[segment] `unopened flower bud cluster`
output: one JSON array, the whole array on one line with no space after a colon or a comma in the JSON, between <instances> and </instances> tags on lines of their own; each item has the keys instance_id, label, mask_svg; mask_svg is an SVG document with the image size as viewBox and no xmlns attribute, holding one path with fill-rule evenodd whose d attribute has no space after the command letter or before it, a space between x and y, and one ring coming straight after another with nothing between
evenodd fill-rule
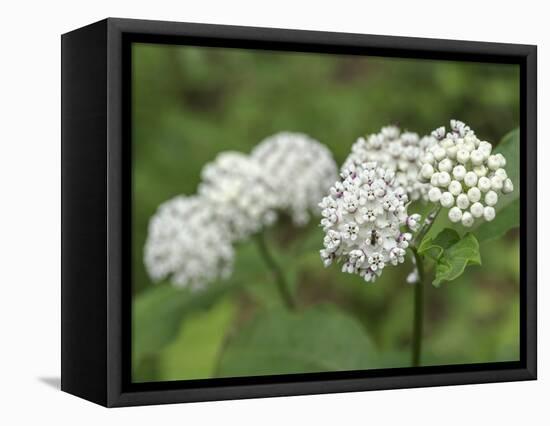
<instances>
[{"instance_id":1,"label":"unopened flower bud cluster","mask_svg":"<svg viewBox=\"0 0 550 426\"><path fill-rule=\"evenodd\" d=\"M460 222L464 227L471 227L477 218L482 218L487 221L494 220L496 213L495 207L500 197L513 191L513 184L505 170L506 160L501 153L492 154L492 144L478 139L473 130L461 121L451 120L450 132L446 133L445 128L441 127L433 131L431 135L438 139L438 143L428 149L421 159L420 179L429 183L428 197L431 202L438 203L443 207L449 209L448 216L451 221L456 223Z\"/></svg>"},{"instance_id":2,"label":"unopened flower bud cluster","mask_svg":"<svg viewBox=\"0 0 550 426\"><path fill-rule=\"evenodd\" d=\"M295 225L304 225L310 220L310 212L318 213L318 204L338 176L337 166L330 151L323 145L314 139L302 133L281 132L267 138L254 148L250 156L260 165L265 177L275 190L277 198L276 203L278 210L286 211L292 218Z\"/></svg>"},{"instance_id":3,"label":"unopened flower bud cluster","mask_svg":"<svg viewBox=\"0 0 550 426\"><path fill-rule=\"evenodd\" d=\"M342 271L360 275L366 282L374 282L387 264L396 265L404 262L406 249L412 237L411 233L405 232L401 228L416 230L419 226L420 216L416 214L409 216L407 210L408 197L406 191L396 183L394 170L377 167L376 163L351 164L341 172L341 178L331 187L329 195L324 198L320 204L323 218L321 224L325 232L324 247L320 252L324 265L329 266L334 260L343 262Z\"/></svg>"},{"instance_id":4,"label":"unopened flower bud cluster","mask_svg":"<svg viewBox=\"0 0 550 426\"><path fill-rule=\"evenodd\" d=\"M386 126L378 133L370 135L365 138L360 137L352 147L351 153L343 164L342 171L351 164L362 164L366 162L375 162L380 166L395 172L397 184L404 188L411 200L426 199L429 186L417 178L421 166L420 159L429 147L435 145L437 141L433 136L419 137L417 133L409 132L402 132L397 126Z\"/></svg>"},{"instance_id":5,"label":"unopened flower bud cluster","mask_svg":"<svg viewBox=\"0 0 550 426\"><path fill-rule=\"evenodd\" d=\"M228 229L220 222L215 219L212 206L202 198L197 196L178 196L159 206L155 214L149 222L148 235L144 250L144 263L149 274L153 280L158 281L169 278L174 285L180 287L188 287L192 289L200 289L208 282L228 276L232 270L234 254Z\"/></svg>"}]
</instances>

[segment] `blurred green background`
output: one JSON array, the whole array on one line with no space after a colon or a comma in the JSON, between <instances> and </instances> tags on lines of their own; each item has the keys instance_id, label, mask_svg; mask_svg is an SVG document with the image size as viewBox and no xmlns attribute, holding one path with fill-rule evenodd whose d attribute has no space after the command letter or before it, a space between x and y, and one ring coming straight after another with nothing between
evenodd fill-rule
<instances>
[{"instance_id":1,"label":"blurred green background","mask_svg":"<svg viewBox=\"0 0 550 426\"><path fill-rule=\"evenodd\" d=\"M313 54L162 45L134 44L133 49L133 315L133 378L134 382L209 378L213 377L410 366L413 287L404 282L412 264L387 269L374 285L366 285L359 277L341 273L337 265L324 270L319 258L323 235L316 220L296 232L285 218L267 233L267 239L279 262L283 264L299 304L298 313L289 313L281 304L271 276L252 242L240 244L236 249L237 262L233 276L228 282L214 283L207 291L197 294L171 288L168 283L153 284L146 274L142 261L148 221L159 204L178 194L195 194L202 166L224 150L248 152L263 138L281 130L305 132L328 146L340 166L358 136L378 131L383 125L394 124L423 135L457 117L471 126L480 138L496 143L519 123L519 67L512 65ZM482 267L469 267L461 277L438 288L426 286L423 365L507 361L519 358L519 240L517 228L498 239L481 243Z\"/></svg>"}]
</instances>

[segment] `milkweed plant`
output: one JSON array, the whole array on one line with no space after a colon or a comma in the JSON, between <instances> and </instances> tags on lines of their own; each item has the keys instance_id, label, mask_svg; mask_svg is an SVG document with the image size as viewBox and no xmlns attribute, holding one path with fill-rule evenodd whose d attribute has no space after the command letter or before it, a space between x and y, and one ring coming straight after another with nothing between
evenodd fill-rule
<instances>
[{"instance_id":1,"label":"milkweed plant","mask_svg":"<svg viewBox=\"0 0 550 426\"><path fill-rule=\"evenodd\" d=\"M379 132L358 138L350 147L349 155L339 168L328 147L302 133L281 132L264 139L248 154L237 152L222 152L203 168L196 195L180 195L160 205L150 221L144 251L144 264L152 281L168 280L175 286L197 291L231 276L235 255L235 246L249 239L256 241L259 252L272 273L284 303L292 310L299 308L285 278L284 270L272 254L263 231L285 214L297 228L304 227L316 216L324 235L319 242L320 262L325 267L339 267L344 274L354 274L358 280L372 285L390 268L402 266L409 269L406 281L415 287L412 326L411 362L414 367L421 364L423 317L423 288L430 279L435 286L458 277L468 265L481 263L475 232L481 224L496 220L501 200L515 189L506 169L507 161L503 153L493 153L493 143L479 138L469 126L459 120L450 120L450 128L439 127L425 137L393 126L383 127ZM450 225L435 235L431 227L445 214Z\"/></svg>"}]
</instances>

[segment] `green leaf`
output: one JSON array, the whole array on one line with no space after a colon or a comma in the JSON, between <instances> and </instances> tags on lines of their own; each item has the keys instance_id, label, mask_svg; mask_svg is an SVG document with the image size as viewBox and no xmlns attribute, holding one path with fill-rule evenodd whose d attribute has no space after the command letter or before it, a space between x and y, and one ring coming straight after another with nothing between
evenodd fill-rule
<instances>
[{"instance_id":1,"label":"green leaf","mask_svg":"<svg viewBox=\"0 0 550 426\"><path fill-rule=\"evenodd\" d=\"M209 284L204 290L196 291L175 288L166 283L158 284L135 296L133 304L133 366L137 366L146 357L156 355L177 336L182 322L187 315L197 311L207 309L228 293L236 289L248 286L257 288L259 274L265 273L265 265L258 258L257 249L253 243L249 242L239 245L233 274L227 281L215 282Z\"/></svg>"},{"instance_id":2,"label":"green leaf","mask_svg":"<svg viewBox=\"0 0 550 426\"><path fill-rule=\"evenodd\" d=\"M467 233L465 236L444 250L438 259L436 264L435 277L433 283L436 287L443 281L452 281L462 274L468 265L481 265L481 260L479 250L479 244L475 236L471 233Z\"/></svg>"},{"instance_id":3,"label":"green leaf","mask_svg":"<svg viewBox=\"0 0 550 426\"><path fill-rule=\"evenodd\" d=\"M157 353L176 337L183 319L187 315L198 310L206 309L212 305L236 285L232 280L224 283L216 283L201 291L192 292L185 289L178 289L166 284L160 284L142 293L135 297L133 307L133 340L133 365L137 366L143 357Z\"/></svg>"},{"instance_id":4,"label":"green leaf","mask_svg":"<svg viewBox=\"0 0 550 426\"><path fill-rule=\"evenodd\" d=\"M433 286L439 286L442 281L451 281L460 276L468 265L481 265L478 240L472 233L468 233L461 238L457 231L449 228L444 228L434 239L430 236L426 236L419 246L418 253L422 256L427 256L431 258L435 261L435 277L433 281Z\"/></svg>"},{"instance_id":5,"label":"green leaf","mask_svg":"<svg viewBox=\"0 0 550 426\"><path fill-rule=\"evenodd\" d=\"M235 315L235 303L230 299L225 298L206 311L196 313L183 321L178 335L175 340L162 351L159 358L159 380L181 380L209 378L214 376L218 357L226 335Z\"/></svg>"},{"instance_id":6,"label":"green leaf","mask_svg":"<svg viewBox=\"0 0 550 426\"><path fill-rule=\"evenodd\" d=\"M479 242L483 242L499 238L507 233L510 229L518 227L520 222L520 200L517 198L499 211L494 220L490 222L484 222L478 226L475 232Z\"/></svg>"},{"instance_id":7,"label":"green leaf","mask_svg":"<svg viewBox=\"0 0 550 426\"><path fill-rule=\"evenodd\" d=\"M418 253L421 255L428 255L434 259L438 259L442 255L444 251L454 244L460 240L460 236L456 230L448 228L445 228L434 238L427 236L423 239L418 249Z\"/></svg>"},{"instance_id":8,"label":"green leaf","mask_svg":"<svg viewBox=\"0 0 550 426\"><path fill-rule=\"evenodd\" d=\"M277 310L268 311L248 323L228 344L220 361L219 371L221 376L238 376L284 374L329 371L338 371L374 368L380 364L374 348L361 325L355 320L332 306L318 306L299 313Z\"/></svg>"}]
</instances>

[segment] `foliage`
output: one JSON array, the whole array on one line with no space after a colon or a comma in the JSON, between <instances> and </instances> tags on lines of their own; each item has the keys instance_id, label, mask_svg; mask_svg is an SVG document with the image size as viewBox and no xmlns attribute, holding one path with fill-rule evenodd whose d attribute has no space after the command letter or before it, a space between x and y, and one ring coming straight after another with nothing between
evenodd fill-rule
<instances>
[{"instance_id":1,"label":"foliage","mask_svg":"<svg viewBox=\"0 0 550 426\"><path fill-rule=\"evenodd\" d=\"M162 352L159 358L159 380L173 380L175 376L180 379L199 379L214 376L216 372L218 355L222 351L226 336L234 318L236 310L236 306L233 300L225 297L209 309L192 316L186 321L182 321L179 333L173 341Z\"/></svg>"},{"instance_id":2,"label":"foliage","mask_svg":"<svg viewBox=\"0 0 550 426\"><path fill-rule=\"evenodd\" d=\"M228 345L221 359L219 372L221 376L260 375L353 370L372 368L376 365L377 357L375 348L359 324L354 319L332 307L321 305L297 314L284 310L274 310L263 313L245 327Z\"/></svg>"},{"instance_id":3,"label":"foliage","mask_svg":"<svg viewBox=\"0 0 550 426\"><path fill-rule=\"evenodd\" d=\"M139 363L144 356L156 352L172 341L179 331L181 322L185 316L194 312L207 309L232 287L233 283L210 286L207 290L199 292L191 292L175 288L167 284L154 287L138 297L133 305L133 350L134 362Z\"/></svg>"},{"instance_id":4,"label":"foliage","mask_svg":"<svg viewBox=\"0 0 550 426\"><path fill-rule=\"evenodd\" d=\"M433 283L436 287L443 281L450 281L454 280L462 274L468 265L481 265L481 261L479 249L479 244L476 238L472 233L468 233L461 238L457 231L447 228L442 231L434 238L429 237L423 240L420 245L418 250L419 254L432 258L435 262L435 276Z\"/></svg>"}]
</instances>

